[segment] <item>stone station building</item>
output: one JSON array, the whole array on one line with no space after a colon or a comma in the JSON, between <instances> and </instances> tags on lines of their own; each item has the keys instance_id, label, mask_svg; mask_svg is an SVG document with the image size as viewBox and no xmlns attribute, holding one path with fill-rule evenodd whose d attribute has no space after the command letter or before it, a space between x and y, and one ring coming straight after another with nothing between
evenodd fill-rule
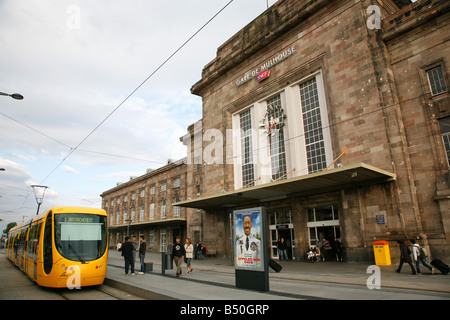
<instances>
[{"instance_id":1,"label":"stone station building","mask_svg":"<svg viewBox=\"0 0 450 320\"><path fill-rule=\"evenodd\" d=\"M448 29L450 2L437 0L419 1L375 1L280 0L218 48L216 58L204 67L201 79L190 90L203 99L203 118L188 128L188 134L180 139L188 148L186 163L179 166L181 180L180 201L175 204L183 210L177 221L182 235L194 238L194 234L221 256L231 256L233 242L231 214L233 210L264 206L268 215L268 243L273 258L277 258L275 241L284 236L289 242L289 257L301 260L309 247L317 245L317 240L339 238L343 244L346 261L373 262L373 241L389 240L393 261L398 257L397 240L416 239L428 249L432 256L448 259L450 255L449 161L450 143L450 99L448 93L450 51ZM102 194L104 199L120 186ZM145 226L159 225L149 222ZM103 206L110 213L112 208Z\"/></svg>"}]
</instances>

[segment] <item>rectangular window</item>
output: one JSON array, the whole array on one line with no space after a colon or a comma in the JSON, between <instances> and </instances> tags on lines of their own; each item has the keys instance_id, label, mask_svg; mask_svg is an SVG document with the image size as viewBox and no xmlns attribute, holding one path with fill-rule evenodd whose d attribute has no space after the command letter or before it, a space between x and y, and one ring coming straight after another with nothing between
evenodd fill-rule
<instances>
[{"instance_id":1,"label":"rectangular window","mask_svg":"<svg viewBox=\"0 0 450 320\"><path fill-rule=\"evenodd\" d=\"M174 179L173 186L173 188L179 188L181 184L181 180L178 176L178 178Z\"/></svg>"},{"instance_id":2,"label":"rectangular window","mask_svg":"<svg viewBox=\"0 0 450 320\"><path fill-rule=\"evenodd\" d=\"M166 219L166 212L167 208L166 204L166 200L162 200L161 203L161 219Z\"/></svg>"},{"instance_id":3,"label":"rectangular window","mask_svg":"<svg viewBox=\"0 0 450 320\"><path fill-rule=\"evenodd\" d=\"M445 117L440 119L439 120L439 124L443 141L444 146L447 156L448 164L450 168L450 117Z\"/></svg>"},{"instance_id":4,"label":"rectangular window","mask_svg":"<svg viewBox=\"0 0 450 320\"><path fill-rule=\"evenodd\" d=\"M154 244L154 237L155 233L154 235L154 230L151 230L149 233L149 246L153 246Z\"/></svg>"},{"instance_id":5,"label":"rectangular window","mask_svg":"<svg viewBox=\"0 0 450 320\"><path fill-rule=\"evenodd\" d=\"M144 205L141 205L140 208L140 222L144 222Z\"/></svg>"},{"instance_id":6,"label":"rectangular window","mask_svg":"<svg viewBox=\"0 0 450 320\"><path fill-rule=\"evenodd\" d=\"M173 206L174 219L175 218L180 218L181 208L182 207L177 206ZM179 202L180 202L180 197L175 197L173 200L174 203Z\"/></svg>"},{"instance_id":7,"label":"rectangular window","mask_svg":"<svg viewBox=\"0 0 450 320\"><path fill-rule=\"evenodd\" d=\"M308 209L308 222L318 222L335 220L339 220L339 216L338 209L336 206L330 205L332 206L326 206L311 208Z\"/></svg>"},{"instance_id":8,"label":"rectangular window","mask_svg":"<svg viewBox=\"0 0 450 320\"><path fill-rule=\"evenodd\" d=\"M167 229L163 228L160 231L160 251L162 252L166 252L167 250L167 246L166 242L167 238L166 237L166 230Z\"/></svg>"},{"instance_id":9,"label":"rectangular window","mask_svg":"<svg viewBox=\"0 0 450 320\"><path fill-rule=\"evenodd\" d=\"M248 110L240 114L241 141L242 167L242 186L252 186L255 184L252 182L254 179L254 168L252 150L252 135L251 114L251 110Z\"/></svg>"},{"instance_id":10,"label":"rectangular window","mask_svg":"<svg viewBox=\"0 0 450 320\"><path fill-rule=\"evenodd\" d=\"M272 176L272 180L276 180L282 177L286 180L286 171L287 173L286 164L286 155L284 139L283 118L284 117L281 104L281 96L279 95L267 101L267 118L269 122L269 138L270 152Z\"/></svg>"},{"instance_id":11,"label":"rectangular window","mask_svg":"<svg viewBox=\"0 0 450 320\"><path fill-rule=\"evenodd\" d=\"M443 134L442 136L445 148L447 154L447 158L449 167L450 167L450 133L445 133L447 134Z\"/></svg>"},{"instance_id":12,"label":"rectangular window","mask_svg":"<svg viewBox=\"0 0 450 320\"><path fill-rule=\"evenodd\" d=\"M442 69L442 65L440 65L436 67L429 70L427 70L427 76L431 91L432 95L437 95L442 93L447 92L447 86L445 80L444 74Z\"/></svg>"},{"instance_id":13,"label":"rectangular window","mask_svg":"<svg viewBox=\"0 0 450 320\"><path fill-rule=\"evenodd\" d=\"M319 99L317 87L316 78L313 78L300 85L300 90L302 110L304 131L307 157L308 167L308 172L311 173L321 171L327 167L324 138L320 109Z\"/></svg>"},{"instance_id":14,"label":"rectangular window","mask_svg":"<svg viewBox=\"0 0 450 320\"><path fill-rule=\"evenodd\" d=\"M150 217L150 221L154 221L155 219L155 203L150 203L149 211Z\"/></svg>"}]
</instances>

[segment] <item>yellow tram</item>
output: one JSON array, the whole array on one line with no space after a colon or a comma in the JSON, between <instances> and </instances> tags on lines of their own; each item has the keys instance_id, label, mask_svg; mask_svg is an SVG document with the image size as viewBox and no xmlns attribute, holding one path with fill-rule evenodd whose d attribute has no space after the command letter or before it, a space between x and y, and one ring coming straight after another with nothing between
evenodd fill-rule
<instances>
[{"instance_id":1,"label":"yellow tram","mask_svg":"<svg viewBox=\"0 0 450 320\"><path fill-rule=\"evenodd\" d=\"M106 275L108 250L107 241L107 215L104 210L91 208L77 207L56 207L38 215L29 221L13 228L9 231L6 252L7 258L17 266L39 285L47 287L63 288L64 287L75 288L102 284Z\"/></svg>"}]
</instances>

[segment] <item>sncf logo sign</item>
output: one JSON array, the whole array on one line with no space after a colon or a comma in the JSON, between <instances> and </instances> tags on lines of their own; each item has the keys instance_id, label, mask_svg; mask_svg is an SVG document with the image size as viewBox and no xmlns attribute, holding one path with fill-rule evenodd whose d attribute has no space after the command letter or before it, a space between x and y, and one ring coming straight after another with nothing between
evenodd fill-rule
<instances>
[{"instance_id":1,"label":"sncf logo sign","mask_svg":"<svg viewBox=\"0 0 450 320\"><path fill-rule=\"evenodd\" d=\"M270 70L265 70L263 71L262 71L258 73L257 78L258 82L260 82L269 77L270 75Z\"/></svg>"}]
</instances>

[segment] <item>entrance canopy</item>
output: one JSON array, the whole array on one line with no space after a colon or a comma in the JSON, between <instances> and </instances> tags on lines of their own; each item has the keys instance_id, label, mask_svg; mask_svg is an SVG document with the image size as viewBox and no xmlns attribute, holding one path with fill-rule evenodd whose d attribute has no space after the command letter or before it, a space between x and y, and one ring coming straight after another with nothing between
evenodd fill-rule
<instances>
[{"instance_id":1,"label":"entrance canopy","mask_svg":"<svg viewBox=\"0 0 450 320\"><path fill-rule=\"evenodd\" d=\"M174 203L175 206L204 209L227 207L234 207L257 202L261 203L271 201L285 199L291 196L303 196L317 194L368 185L394 181L396 178L396 174L362 163L358 163L345 166L292 178L232 191L219 193L208 196L198 198Z\"/></svg>"}]
</instances>

